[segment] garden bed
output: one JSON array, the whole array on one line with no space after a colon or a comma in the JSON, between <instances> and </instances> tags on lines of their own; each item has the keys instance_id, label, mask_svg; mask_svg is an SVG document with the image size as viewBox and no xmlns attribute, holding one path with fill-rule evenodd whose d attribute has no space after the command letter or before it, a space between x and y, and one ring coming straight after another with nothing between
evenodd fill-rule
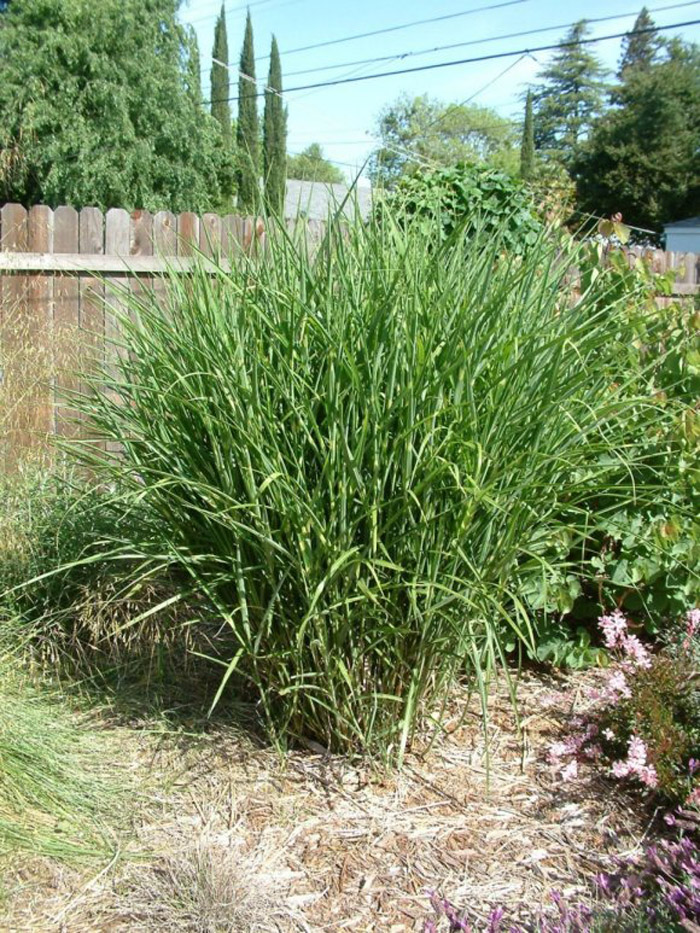
<instances>
[{"instance_id":1,"label":"garden bed","mask_svg":"<svg viewBox=\"0 0 700 933\"><path fill-rule=\"evenodd\" d=\"M491 908L502 905L513 919L548 904L553 889L576 901L590 899L593 875L610 866L611 857L639 852L650 829L652 815L603 778L585 770L578 781L563 784L546 763L546 747L561 734L560 718L568 702L585 705L585 683L591 675L577 674L564 681L526 674L519 686L521 733L517 730L504 682L492 689L487 753L478 702L472 697L460 725L465 696L455 692L447 728L455 730L435 743L428 755L410 754L401 775L384 776L315 751L289 753L285 758L228 727L213 726L203 735L186 723L171 733L157 732L152 724L110 725L124 753L114 767L142 789L135 806L133 831L120 840L122 856L85 873L34 860L15 874L6 929L19 930L119 931L123 930L242 931L307 930L418 931L430 912L427 891L436 888L475 919L486 919Z\"/></svg>"}]
</instances>

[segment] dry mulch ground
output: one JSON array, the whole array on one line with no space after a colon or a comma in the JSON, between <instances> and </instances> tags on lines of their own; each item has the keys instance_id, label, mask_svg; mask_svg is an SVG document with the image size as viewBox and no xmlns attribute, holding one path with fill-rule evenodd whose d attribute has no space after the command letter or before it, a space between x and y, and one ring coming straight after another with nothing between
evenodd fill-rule
<instances>
[{"instance_id":1,"label":"dry mulch ground","mask_svg":"<svg viewBox=\"0 0 700 933\"><path fill-rule=\"evenodd\" d=\"M547 902L552 888L587 900L592 876L609 865L610 857L638 850L649 828L649 816L603 778L589 773L573 784L562 784L544 760L547 745L558 738L574 686L574 704L586 703L575 689L586 677L567 682L526 675L518 688L522 731L517 730L505 684L492 688L487 743L477 702L472 700L464 717L465 696L454 696L454 727L424 755L412 753L400 775L384 775L335 757L297 751L283 759L229 728L216 727L203 736L157 736L145 729L124 729L124 768L135 775L141 790L135 805L133 831L124 844L129 854L89 874L44 863L22 867L4 928L19 931L223 933L273 933L277 931L370 931L398 933L421 930L429 909L426 891L435 888L478 920L496 905L532 910Z\"/></svg>"}]
</instances>

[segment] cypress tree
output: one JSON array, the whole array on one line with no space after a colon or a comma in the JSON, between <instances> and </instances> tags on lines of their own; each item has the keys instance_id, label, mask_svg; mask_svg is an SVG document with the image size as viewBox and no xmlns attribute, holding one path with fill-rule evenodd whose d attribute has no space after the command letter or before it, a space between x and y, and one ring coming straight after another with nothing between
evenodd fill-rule
<instances>
[{"instance_id":1,"label":"cypress tree","mask_svg":"<svg viewBox=\"0 0 700 933\"><path fill-rule=\"evenodd\" d=\"M533 118L532 93L528 90L526 101L525 116L521 148L520 161L520 174L523 180L528 180L532 178L535 168L534 122Z\"/></svg>"},{"instance_id":2,"label":"cypress tree","mask_svg":"<svg viewBox=\"0 0 700 933\"><path fill-rule=\"evenodd\" d=\"M238 173L238 187L239 207L246 212L254 213L258 210L259 196L259 124L257 110L257 87L255 81L255 66L252 21L248 10L244 40L240 60L240 65L237 137L239 164Z\"/></svg>"},{"instance_id":3,"label":"cypress tree","mask_svg":"<svg viewBox=\"0 0 700 933\"><path fill-rule=\"evenodd\" d=\"M281 95L282 89L282 80L280 56L276 39L273 35L271 48L268 81L265 93L265 105L263 127L263 147L265 195L268 209L281 216L283 211L286 185L286 156L287 116Z\"/></svg>"},{"instance_id":4,"label":"cypress tree","mask_svg":"<svg viewBox=\"0 0 700 933\"><path fill-rule=\"evenodd\" d=\"M215 26L213 51L212 52L213 62L211 72L211 113L218 121L222 128L222 132L227 148L231 148L231 113L229 99L229 89L230 85L228 63L229 65L227 32L224 7L222 3L221 10Z\"/></svg>"}]
</instances>

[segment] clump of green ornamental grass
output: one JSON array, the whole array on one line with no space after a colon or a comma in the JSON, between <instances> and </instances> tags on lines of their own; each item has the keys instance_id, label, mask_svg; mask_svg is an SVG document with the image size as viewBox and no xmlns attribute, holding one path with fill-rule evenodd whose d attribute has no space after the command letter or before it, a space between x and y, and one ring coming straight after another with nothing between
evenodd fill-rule
<instances>
[{"instance_id":1,"label":"clump of green ornamental grass","mask_svg":"<svg viewBox=\"0 0 700 933\"><path fill-rule=\"evenodd\" d=\"M242 258L231 268L170 277L166 309L147 297L132 298L122 324L126 352L118 353L95 396L83 403L98 434L122 445L122 455L107 456L87 446L81 453L124 511L140 516L111 548L116 569L128 558L133 585L165 573L176 582L172 605L195 594L229 633L217 702L226 684L254 698L275 741L309 737L334 750L368 752L398 762L428 713L435 716L455 679L467 674L483 692L487 672L504 661L505 645L532 642L531 618L519 594L523 582L569 560L561 544L585 539L595 490L606 490L610 507L646 494L632 482L635 452L622 428L632 405L639 421L660 416L652 404L637 400L618 372L619 349L631 336L620 299L601 300L605 276L573 302L564 278L576 255L563 256L545 233L519 257L504 252L498 230L456 232L446 241L383 216L381 224L330 225L313 253L301 240L270 230L263 256Z\"/></svg>"},{"instance_id":2,"label":"clump of green ornamental grass","mask_svg":"<svg viewBox=\"0 0 700 933\"><path fill-rule=\"evenodd\" d=\"M22 636L4 623L0 632L0 881L5 868L19 868L19 858L44 856L66 861L107 860L115 851L115 837L109 828L124 801L116 777L107 773L115 758L115 748L100 734L81 724L74 713L46 687L38 687L26 676L18 650Z\"/></svg>"}]
</instances>

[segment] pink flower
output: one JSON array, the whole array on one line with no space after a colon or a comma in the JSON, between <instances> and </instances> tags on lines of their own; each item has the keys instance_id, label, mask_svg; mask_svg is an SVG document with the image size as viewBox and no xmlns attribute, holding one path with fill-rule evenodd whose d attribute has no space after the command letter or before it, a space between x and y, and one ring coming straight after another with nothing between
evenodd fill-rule
<instances>
[{"instance_id":1,"label":"pink flower","mask_svg":"<svg viewBox=\"0 0 700 933\"><path fill-rule=\"evenodd\" d=\"M603 732L603 736L610 741L613 741L615 738L615 734L612 729L608 728L606 728Z\"/></svg>"},{"instance_id":2,"label":"pink flower","mask_svg":"<svg viewBox=\"0 0 700 933\"><path fill-rule=\"evenodd\" d=\"M630 772L630 768L628 763L625 761L619 760L612 763L612 772L614 776L618 778L622 778L628 776Z\"/></svg>"},{"instance_id":3,"label":"pink flower","mask_svg":"<svg viewBox=\"0 0 700 933\"><path fill-rule=\"evenodd\" d=\"M628 761L632 770L637 770L646 764L647 760L647 747L643 740L634 735L629 741L628 754Z\"/></svg>"},{"instance_id":4,"label":"pink flower","mask_svg":"<svg viewBox=\"0 0 700 933\"><path fill-rule=\"evenodd\" d=\"M578 765L576 760L572 759L565 767L561 769L560 774L563 781L567 782L575 779L578 774Z\"/></svg>"},{"instance_id":5,"label":"pink flower","mask_svg":"<svg viewBox=\"0 0 700 933\"><path fill-rule=\"evenodd\" d=\"M620 610L616 609L611 614L601 616L598 621L599 627L603 633L605 644L608 648L614 648L619 646L623 637L626 635L628 626L626 618Z\"/></svg>"},{"instance_id":6,"label":"pink flower","mask_svg":"<svg viewBox=\"0 0 700 933\"><path fill-rule=\"evenodd\" d=\"M658 787L658 779L656 771L653 766L645 766L637 769L637 775L642 783L652 789Z\"/></svg>"},{"instance_id":7,"label":"pink flower","mask_svg":"<svg viewBox=\"0 0 700 933\"><path fill-rule=\"evenodd\" d=\"M631 697L631 692L623 671L618 669L611 673L608 680L605 691L605 697L608 702L615 704L622 698L627 699Z\"/></svg>"},{"instance_id":8,"label":"pink flower","mask_svg":"<svg viewBox=\"0 0 700 933\"><path fill-rule=\"evenodd\" d=\"M651 667L651 659L647 650L636 635L627 635L622 638L621 646L626 655L631 659L636 667L647 669Z\"/></svg>"},{"instance_id":9,"label":"pink flower","mask_svg":"<svg viewBox=\"0 0 700 933\"><path fill-rule=\"evenodd\" d=\"M687 621L686 630L689 636L694 636L700 629L700 608L695 608L688 611L686 617Z\"/></svg>"},{"instance_id":10,"label":"pink flower","mask_svg":"<svg viewBox=\"0 0 700 933\"><path fill-rule=\"evenodd\" d=\"M614 762L612 766L612 772L615 777L620 778L635 776L650 789L658 786L658 777L654 766L647 764L648 750L644 741L637 736L633 736L629 741L627 761L619 760Z\"/></svg>"}]
</instances>

